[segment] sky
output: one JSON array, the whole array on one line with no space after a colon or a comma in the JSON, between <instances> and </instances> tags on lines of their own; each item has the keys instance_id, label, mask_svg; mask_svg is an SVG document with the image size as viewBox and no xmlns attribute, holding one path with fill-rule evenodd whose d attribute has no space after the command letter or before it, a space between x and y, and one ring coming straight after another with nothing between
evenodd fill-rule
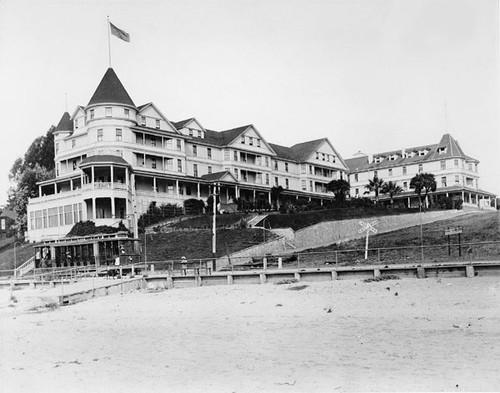
<instances>
[{"instance_id":1,"label":"sky","mask_svg":"<svg viewBox=\"0 0 500 393\"><path fill-rule=\"evenodd\" d=\"M224 130L252 123L268 142L289 146L304 141L327 137L343 158L349 158L359 151L368 154L438 143L443 134L450 133L459 143L466 154L479 160L480 188L500 195L499 78L499 0L113 0L0 0L0 131L2 152L0 156L0 206L6 202L9 186L8 173L17 157L22 157L34 139L45 134L52 124L56 126L65 110L72 114L77 105L86 106L109 65L108 28L107 19L130 34L130 44L111 36L111 64L136 105L153 102L170 121L178 121L195 116L206 129Z\"/></svg>"}]
</instances>

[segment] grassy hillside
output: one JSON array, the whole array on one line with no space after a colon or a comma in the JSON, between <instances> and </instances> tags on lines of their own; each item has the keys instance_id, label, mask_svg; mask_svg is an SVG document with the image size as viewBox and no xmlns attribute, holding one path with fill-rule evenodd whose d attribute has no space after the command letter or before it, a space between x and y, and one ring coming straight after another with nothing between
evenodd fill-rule
<instances>
[{"instance_id":1,"label":"grassy hillside","mask_svg":"<svg viewBox=\"0 0 500 393\"><path fill-rule=\"evenodd\" d=\"M460 259L458 254L458 236L454 235L450 238L452 246L450 257L448 253L448 238L444 233L446 228L461 226L463 231L461 235L462 248L461 259L485 260L490 259L500 259L500 216L498 212L489 212L485 213L472 213L451 219L423 225L422 230L425 262L437 262ZM420 226L414 226L406 229L370 236L369 243L370 252L368 263L386 263L417 262L421 261L421 238ZM366 262L364 258L365 240L364 238L329 246L311 249L303 252L315 252L312 256L302 258L303 266L318 266L337 261L342 264L362 264ZM492 244L468 246L467 243L479 243L481 242L498 242ZM386 249L378 252L377 248ZM471 253L467 253L470 246Z\"/></svg>"},{"instance_id":2,"label":"grassy hillside","mask_svg":"<svg viewBox=\"0 0 500 393\"><path fill-rule=\"evenodd\" d=\"M0 270L9 270L14 269L14 244L12 240L7 246L3 247L0 253ZM20 245L18 243L16 246L16 254L17 266L19 266L25 262L29 259L34 256L34 250L33 248L34 244L30 243L24 243Z\"/></svg>"},{"instance_id":3,"label":"grassy hillside","mask_svg":"<svg viewBox=\"0 0 500 393\"><path fill-rule=\"evenodd\" d=\"M160 233L147 236L147 256L149 261L179 260L183 255L188 259L202 259L212 257L212 239L211 230L197 230L193 231L178 231L170 233ZM221 229L217 231L217 256L223 256L261 243L275 237L275 236L266 231L265 236L262 229Z\"/></svg>"}]
</instances>

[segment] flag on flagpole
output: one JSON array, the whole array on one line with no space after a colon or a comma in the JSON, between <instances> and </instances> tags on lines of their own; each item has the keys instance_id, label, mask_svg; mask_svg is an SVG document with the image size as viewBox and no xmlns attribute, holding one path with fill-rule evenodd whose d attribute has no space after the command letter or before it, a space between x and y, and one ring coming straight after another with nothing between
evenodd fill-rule
<instances>
[{"instance_id":1,"label":"flag on flagpole","mask_svg":"<svg viewBox=\"0 0 500 393\"><path fill-rule=\"evenodd\" d=\"M129 42L130 42L130 35L126 32L120 29L114 25L110 22L109 21L110 26L111 34L119 38L124 41Z\"/></svg>"}]
</instances>

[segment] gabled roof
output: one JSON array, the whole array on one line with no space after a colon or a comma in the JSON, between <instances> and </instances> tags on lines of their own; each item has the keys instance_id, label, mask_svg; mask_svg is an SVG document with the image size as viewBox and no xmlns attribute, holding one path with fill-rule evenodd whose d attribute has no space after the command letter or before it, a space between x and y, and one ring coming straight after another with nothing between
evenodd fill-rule
<instances>
[{"instance_id":1,"label":"gabled roof","mask_svg":"<svg viewBox=\"0 0 500 393\"><path fill-rule=\"evenodd\" d=\"M298 161L304 161L308 159L319 147L323 142L327 141L326 137L321 139L309 141L301 143L295 144L290 148L294 155Z\"/></svg>"},{"instance_id":2,"label":"gabled roof","mask_svg":"<svg viewBox=\"0 0 500 393\"><path fill-rule=\"evenodd\" d=\"M94 155L96 156L91 156L84 159L83 159L79 165L80 167L92 164L118 164L126 166L130 166L130 164L121 157L120 156L108 155Z\"/></svg>"},{"instance_id":3,"label":"gabled roof","mask_svg":"<svg viewBox=\"0 0 500 393\"><path fill-rule=\"evenodd\" d=\"M56 132L59 131L73 131L73 122L68 112L64 112L55 130Z\"/></svg>"},{"instance_id":4,"label":"gabled roof","mask_svg":"<svg viewBox=\"0 0 500 393\"><path fill-rule=\"evenodd\" d=\"M119 79L118 78L115 72L112 68L108 68L87 106L98 104L113 103L126 105L135 107L135 105Z\"/></svg>"},{"instance_id":5,"label":"gabled roof","mask_svg":"<svg viewBox=\"0 0 500 393\"><path fill-rule=\"evenodd\" d=\"M247 125L232 129L218 132L219 131L215 131L206 129L206 133L205 140L206 142L221 146L226 146L228 145L242 134L246 130L252 125Z\"/></svg>"},{"instance_id":6,"label":"gabled roof","mask_svg":"<svg viewBox=\"0 0 500 393\"><path fill-rule=\"evenodd\" d=\"M7 217L12 219L15 220L17 216L15 212L16 211L14 211L10 209L6 208L0 213L0 217Z\"/></svg>"},{"instance_id":7,"label":"gabled roof","mask_svg":"<svg viewBox=\"0 0 500 393\"><path fill-rule=\"evenodd\" d=\"M271 143L269 143L269 144L279 158L285 159L287 160L298 161L293 152L291 148Z\"/></svg>"},{"instance_id":8,"label":"gabled roof","mask_svg":"<svg viewBox=\"0 0 500 393\"><path fill-rule=\"evenodd\" d=\"M232 182L237 182L237 181L231 173L230 171L220 171L222 172L217 172L215 173L202 175L200 178L206 181L210 181L212 182L219 181L223 181L225 177L230 177Z\"/></svg>"},{"instance_id":9,"label":"gabled roof","mask_svg":"<svg viewBox=\"0 0 500 393\"><path fill-rule=\"evenodd\" d=\"M350 172L357 172L358 170L362 170L366 168L369 162L368 160L368 156L358 156L360 157L349 158L351 159L346 159L345 162Z\"/></svg>"},{"instance_id":10,"label":"gabled roof","mask_svg":"<svg viewBox=\"0 0 500 393\"><path fill-rule=\"evenodd\" d=\"M175 127L178 130L182 129L186 124L193 120L194 120L194 118L191 118L183 120L176 122L172 122L172 123Z\"/></svg>"}]
</instances>

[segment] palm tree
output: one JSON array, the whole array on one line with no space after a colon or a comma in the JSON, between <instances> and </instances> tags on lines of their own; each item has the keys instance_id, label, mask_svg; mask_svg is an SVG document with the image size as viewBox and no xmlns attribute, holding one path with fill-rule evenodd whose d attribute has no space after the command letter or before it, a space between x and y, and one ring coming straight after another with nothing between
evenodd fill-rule
<instances>
[{"instance_id":1,"label":"palm tree","mask_svg":"<svg viewBox=\"0 0 500 393\"><path fill-rule=\"evenodd\" d=\"M380 178L380 179L376 176L374 176L374 178L368 180L369 184L364 187L368 190L365 194L370 192L374 192L375 194L375 202L377 205L379 198L379 193L385 183L383 179Z\"/></svg>"},{"instance_id":2,"label":"palm tree","mask_svg":"<svg viewBox=\"0 0 500 393\"><path fill-rule=\"evenodd\" d=\"M437 186L434 175L430 173L419 173L412 178L410 182L410 188L414 189L418 196L420 201L420 205L422 205L422 191L424 191L424 195L425 207L428 208L428 193L435 191Z\"/></svg>"},{"instance_id":3,"label":"palm tree","mask_svg":"<svg viewBox=\"0 0 500 393\"><path fill-rule=\"evenodd\" d=\"M347 181L343 179L338 179L340 180L333 180L329 182L326 186L326 187L329 191L333 192L335 196L335 200L339 202L342 205L346 198L346 196L350 190L350 186L348 182Z\"/></svg>"},{"instance_id":4,"label":"palm tree","mask_svg":"<svg viewBox=\"0 0 500 393\"><path fill-rule=\"evenodd\" d=\"M384 183L380 191L384 194L389 195L391 203L391 207L393 207L394 201L394 196L403 192L403 189L395 182L389 181L385 183Z\"/></svg>"}]
</instances>

